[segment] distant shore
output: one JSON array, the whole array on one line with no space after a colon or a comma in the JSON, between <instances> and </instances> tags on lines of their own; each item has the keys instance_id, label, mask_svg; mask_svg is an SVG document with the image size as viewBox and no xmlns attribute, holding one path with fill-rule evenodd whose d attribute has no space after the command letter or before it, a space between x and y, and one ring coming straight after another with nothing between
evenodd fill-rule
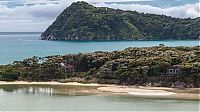
<instances>
[{"instance_id":1,"label":"distant shore","mask_svg":"<svg viewBox=\"0 0 200 112\"><path fill-rule=\"evenodd\" d=\"M59 82L30 82L22 81L8 82L0 81L0 85L57 85L80 86L97 87L97 90L108 93L117 94L130 95L135 97L139 97L156 98L160 98L177 99L181 99L196 100L200 100L200 88L194 88L178 89L174 88L158 87L151 87L133 86L129 86L131 87L126 86L114 85L102 84L92 83L88 84L84 84L76 82L61 83Z\"/></svg>"}]
</instances>

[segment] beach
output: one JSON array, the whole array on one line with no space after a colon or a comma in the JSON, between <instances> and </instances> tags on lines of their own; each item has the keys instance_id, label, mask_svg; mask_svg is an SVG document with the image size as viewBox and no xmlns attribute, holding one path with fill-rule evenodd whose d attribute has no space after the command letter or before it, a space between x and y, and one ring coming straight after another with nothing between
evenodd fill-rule
<instances>
[{"instance_id":1,"label":"beach","mask_svg":"<svg viewBox=\"0 0 200 112\"><path fill-rule=\"evenodd\" d=\"M200 100L200 88L195 88L179 89L175 88L157 87L147 87L137 86L139 87L133 86L129 87L123 86L112 86L108 87L100 87L97 89L104 91L115 93L119 93L129 95L131 95L135 97L139 97L154 98L174 99L178 99L193 100Z\"/></svg>"},{"instance_id":2,"label":"beach","mask_svg":"<svg viewBox=\"0 0 200 112\"><path fill-rule=\"evenodd\" d=\"M88 84L84 84L76 82L61 83L59 82L32 82L20 81L10 82L0 81L0 85L52 85L75 86L97 87L97 90L101 91L103 93L116 94L129 95L135 97L141 97L154 98L158 98L177 99L181 99L196 100L200 100L200 88L194 88L178 89L174 88L158 87L151 87L133 86L129 86L131 87L126 86L114 85L102 84L92 83Z\"/></svg>"}]
</instances>

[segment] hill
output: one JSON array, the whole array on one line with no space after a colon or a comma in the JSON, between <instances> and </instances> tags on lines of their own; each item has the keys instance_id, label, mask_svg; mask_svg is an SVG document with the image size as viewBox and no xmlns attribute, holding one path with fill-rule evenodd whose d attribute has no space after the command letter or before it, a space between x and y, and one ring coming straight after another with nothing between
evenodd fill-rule
<instances>
[{"instance_id":1,"label":"hill","mask_svg":"<svg viewBox=\"0 0 200 112\"><path fill-rule=\"evenodd\" d=\"M106 52L98 51L93 53L79 54L69 54L61 56L50 56L42 58L40 57L35 57L21 61L16 61L12 64L0 66L0 80L7 81L13 81L17 80L22 81L59 81L63 82L68 81L72 82L93 83L113 84L128 85L140 85L145 86L149 85L153 86L170 87L200 87L200 46L192 47L166 47L161 45L153 47L133 48L128 48L124 50L120 51Z\"/></svg>"},{"instance_id":2,"label":"hill","mask_svg":"<svg viewBox=\"0 0 200 112\"><path fill-rule=\"evenodd\" d=\"M192 19L188 18L186 19L174 18L163 15L149 14L139 13L135 11L125 11L117 9L113 9L104 7L95 7L85 2L75 2L70 6L65 9L57 18L46 30L41 36L43 40L162 40L173 39L177 40L190 39L198 39L200 35L200 18Z\"/></svg>"}]
</instances>

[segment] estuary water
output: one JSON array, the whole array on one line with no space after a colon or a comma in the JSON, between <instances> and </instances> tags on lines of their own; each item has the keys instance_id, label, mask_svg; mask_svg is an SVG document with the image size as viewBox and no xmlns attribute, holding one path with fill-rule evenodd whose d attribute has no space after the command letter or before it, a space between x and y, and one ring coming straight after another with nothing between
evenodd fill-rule
<instances>
[{"instance_id":1,"label":"estuary water","mask_svg":"<svg viewBox=\"0 0 200 112\"><path fill-rule=\"evenodd\" d=\"M153 112L158 111L172 111L199 112L199 101L185 100L156 99L138 98L130 96L105 94L98 91L93 92L90 92L90 90L94 91L97 88L86 87L88 88L73 86L43 86L45 85L35 86L31 85L27 86L23 85L19 86L15 85L0 86L0 112L3 111L134 111L138 112L143 111L149 111ZM78 42L62 41L51 41L39 40L40 36L40 33L0 33L0 64L6 64L11 63L16 60L20 60L31 57L36 56L43 56L74 53L84 53L98 51L107 51L122 50L128 47L139 47L156 46L160 44L164 44L167 46L199 46L199 41L195 40L177 41L173 40L163 41L115 41L109 42L101 41L103 42L91 41Z\"/></svg>"},{"instance_id":2,"label":"estuary water","mask_svg":"<svg viewBox=\"0 0 200 112\"><path fill-rule=\"evenodd\" d=\"M137 98L132 96L116 95L109 93L102 93L97 91L95 87L68 86L36 85L38 86L30 85L5 85L0 87L0 111L57 111L82 111L80 112L87 111L114 111L112 112L120 111L124 111L139 112L143 111L150 112L161 112L159 111L168 112L199 112L199 101L187 100L183 100L161 99ZM94 93L88 93L88 91L95 91Z\"/></svg>"},{"instance_id":3,"label":"estuary water","mask_svg":"<svg viewBox=\"0 0 200 112\"><path fill-rule=\"evenodd\" d=\"M191 40L179 41L175 40L157 41L110 41L108 42L104 41L98 42L100 41L86 41L82 42L68 41L52 41L40 40L40 33L0 33L0 64L6 64L14 62L12 61L22 60L25 58L27 58L35 56L41 56L56 55L60 54L79 53L84 53L98 51L107 51L122 50L128 47L139 47L158 46L159 44L163 44L167 46L196 46L200 44L198 40Z\"/></svg>"}]
</instances>

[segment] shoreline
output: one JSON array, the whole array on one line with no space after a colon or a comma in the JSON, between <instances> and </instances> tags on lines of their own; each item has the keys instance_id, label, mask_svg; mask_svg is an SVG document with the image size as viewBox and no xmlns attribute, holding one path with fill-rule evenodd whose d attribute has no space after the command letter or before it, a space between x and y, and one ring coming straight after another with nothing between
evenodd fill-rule
<instances>
[{"instance_id":1,"label":"shoreline","mask_svg":"<svg viewBox=\"0 0 200 112\"><path fill-rule=\"evenodd\" d=\"M134 86L129 86L131 87L126 86L116 85L104 84L100 84L94 83L86 84L75 82L62 83L58 82L34 82L20 81L10 82L0 81L0 86L3 85L50 85L75 86L95 87L98 87L96 88L99 92L100 91L103 93L107 93L123 95L127 95L135 97L155 98L174 99L193 100L200 100L200 88L193 88L179 89L175 88L159 87L152 87Z\"/></svg>"},{"instance_id":2,"label":"shoreline","mask_svg":"<svg viewBox=\"0 0 200 112\"><path fill-rule=\"evenodd\" d=\"M149 87L137 86L139 87L133 86L128 87L126 86L112 86L108 87L99 87L98 90L107 91L105 92L110 92L118 94L123 94L132 96L136 97L149 98L168 99L172 99L189 100L200 100L200 88L193 88L179 89L175 88L159 87Z\"/></svg>"},{"instance_id":3,"label":"shoreline","mask_svg":"<svg viewBox=\"0 0 200 112\"><path fill-rule=\"evenodd\" d=\"M53 82L35 82L21 81L8 82L4 81L0 81L0 85L67 85L71 86L69 85L74 86L98 86L96 87L101 86L103 85L95 83L86 84L75 82L70 82L64 83L52 81Z\"/></svg>"}]
</instances>

